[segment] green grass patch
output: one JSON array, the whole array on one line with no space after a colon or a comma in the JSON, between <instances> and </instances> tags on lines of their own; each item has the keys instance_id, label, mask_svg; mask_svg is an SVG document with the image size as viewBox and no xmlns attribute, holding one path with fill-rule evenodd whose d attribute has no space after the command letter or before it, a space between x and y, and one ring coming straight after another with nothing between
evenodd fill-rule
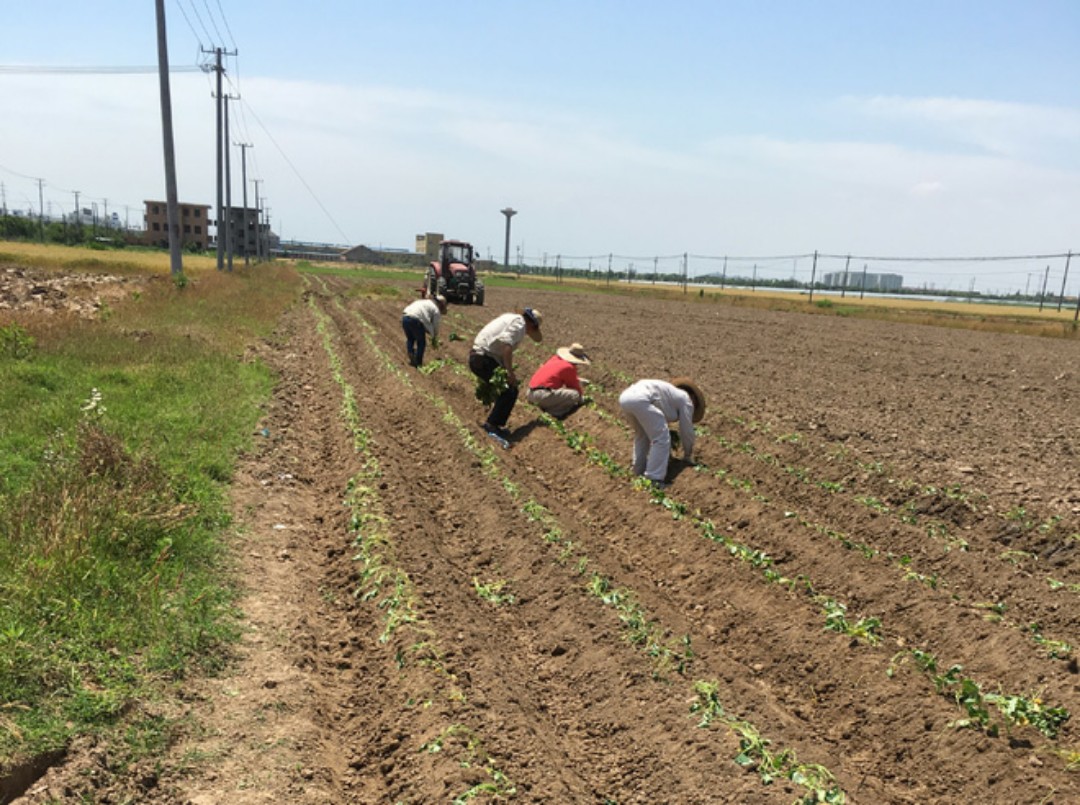
<instances>
[{"instance_id":1,"label":"green grass patch","mask_svg":"<svg viewBox=\"0 0 1080 805\"><path fill-rule=\"evenodd\" d=\"M112 304L109 317L92 321L26 319L17 324L33 344L28 354L0 353L0 580L0 763L65 746L72 735L109 727L133 698L145 694L157 680L181 678L197 665L215 667L224 658L223 649L237 633L224 535L230 523L226 494L237 454L248 445L274 380L266 366L243 358L246 346L269 335L284 308L299 296L298 276L292 270L261 266L246 273L193 272L181 288L155 267L132 265L124 270L147 275L139 294ZM68 271L76 258L66 254L57 271Z\"/></svg>"}]
</instances>

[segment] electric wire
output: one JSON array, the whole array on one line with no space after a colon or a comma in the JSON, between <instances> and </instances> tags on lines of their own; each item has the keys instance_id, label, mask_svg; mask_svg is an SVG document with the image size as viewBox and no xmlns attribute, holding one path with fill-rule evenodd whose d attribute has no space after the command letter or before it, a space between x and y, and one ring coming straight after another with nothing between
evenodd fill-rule
<instances>
[{"instance_id":1,"label":"electric wire","mask_svg":"<svg viewBox=\"0 0 1080 805\"><path fill-rule=\"evenodd\" d=\"M238 50L239 49L233 36L232 32L221 4L220 0L215 0L224 26L231 42L234 50Z\"/></svg>"},{"instance_id":2,"label":"electric wire","mask_svg":"<svg viewBox=\"0 0 1080 805\"><path fill-rule=\"evenodd\" d=\"M218 28L212 12L206 0L203 0L203 4L206 9L208 18L218 38L215 41L225 42L225 39Z\"/></svg>"},{"instance_id":3,"label":"electric wire","mask_svg":"<svg viewBox=\"0 0 1080 805\"><path fill-rule=\"evenodd\" d=\"M352 242L319 198L303 176L293 163L253 108L243 98L240 103L248 107L253 117L287 164L329 221L343 238L343 242L347 243Z\"/></svg>"},{"instance_id":4,"label":"electric wire","mask_svg":"<svg viewBox=\"0 0 1080 805\"><path fill-rule=\"evenodd\" d=\"M214 40L202 19L202 17L194 3L194 0L188 0L188 2L192 12L203 31L206 36L206 40L209 42L213 42Z\"/></svg>"},{"instance_id":5,"label":"electric wire","mask_svg":"<svg viewBox=\"0 0 1080 805\"><path fill-rule=\"evenodd\" d=\"M0 73L7 74L83 74L90 75L99 74L103 75L140 74L156 74L159 70L158 66L71 66L49 65L0 65ZM201 69L195 65L169 65L169 73L183 73L196 72Z\"/></svg>"},{"instance_id":6,"label":"electric wire","mask_svg":"<svg viewBox=\"0 0 1080 805\"><path fill-rule=\"evenodd\" d=\"M183 5L179 0L175 0L175 2L193 35L198 43L199 49L201 51L203 47L203 43L191 22Z\"/></svg>"}]
</instances>

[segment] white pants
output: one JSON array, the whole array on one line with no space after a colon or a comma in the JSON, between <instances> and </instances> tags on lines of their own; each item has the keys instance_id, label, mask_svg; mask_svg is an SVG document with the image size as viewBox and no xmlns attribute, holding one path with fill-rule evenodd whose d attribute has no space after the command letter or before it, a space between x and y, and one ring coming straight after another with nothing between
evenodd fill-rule
<instances>
[{"instance_id":1,"label":"white pants","mask_svg":"<svg viewBox=\"0 0 1080 805\"><path fill-rule=\"evenodd\" d=\"M623 392L619 399L620 406L634 428L635 436L633 452L633 471L635 475L642 475L651 480L661 482L665 481L671 450L671 439L667 421L662 411L649 400L647 396L637 396L631 388Z\"/></svg>"}]
</instances>

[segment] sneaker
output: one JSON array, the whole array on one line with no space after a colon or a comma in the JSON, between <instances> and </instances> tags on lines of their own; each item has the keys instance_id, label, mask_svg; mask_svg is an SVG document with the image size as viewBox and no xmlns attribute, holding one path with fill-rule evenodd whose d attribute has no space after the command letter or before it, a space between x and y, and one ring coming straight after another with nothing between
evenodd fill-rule
<instances>
[{"instance_id":1,"label":"sneaker","mask_svg":"<svg viewBox=\"0 0 1080 805\"><path fill-rule=\"evenodd\" d=\"M653 488L659 490L663 491L669 488L670 485L669 482L649 479Z\"/></svg>"},{"instance_id":2,"label":"sneaker","mask_svg":"<svg viewBox=\"0 0 1080 805\"><path fill-rule=\"evenodd\" d=\"M488 433L508 441L511 434L507 428L495 426L485 421L484 430Z\"/></svg>"}]
</instances>

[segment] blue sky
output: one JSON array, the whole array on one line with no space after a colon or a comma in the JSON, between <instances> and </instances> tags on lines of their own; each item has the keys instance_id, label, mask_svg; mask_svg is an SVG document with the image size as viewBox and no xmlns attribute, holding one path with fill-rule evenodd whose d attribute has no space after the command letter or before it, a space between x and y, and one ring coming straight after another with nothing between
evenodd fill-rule
<instances>
[{"instance_id":1,"label":"blue sky","mask_svg":"<svg viewBox=\"0 0 1080 805\"><path fill-rule=\"evenodd\" d=\"M615 253L614 267L677 269L676 255L690 253L692 273L719 270L724 254L733 258L730 270L809 279L809 252L863 256L1051 255L1078 248L1080 197L1080 2L1037 0L1007 2L840 0L498 2L239 2L235 0L166 0L170 63L191 69L216 45L240 53L226 62L233 102L232 140L250 142L248 179L258 179L275 229L288 239L409 248L418 232L433 231L472 241L501 260L507 204L520 211L512 221L511 255L569 265ZM73 207L75 189L88 201L138 220L143 200L165 196L157 81L154 74L82 74L0 70L0 177L8 206L37 206L37 177L45 180L45 201L56 209ZM153 2L24 3L5 10L2 66L153 66L157 60ZM171 74L181 199L214 203L214 111L209 74L194 71ZM870 263L870 270L902 272L911 284L991 290L1039 285L1048 264L1052 290L1063 280L1063 258L999 263ZM233 150L234 202L240 202L240 151ZM1080 291L1080 265L1074 265L1068 292ZM818 270L843 270L842 260L830 259Z\"/></svg>"}]
</instances>

